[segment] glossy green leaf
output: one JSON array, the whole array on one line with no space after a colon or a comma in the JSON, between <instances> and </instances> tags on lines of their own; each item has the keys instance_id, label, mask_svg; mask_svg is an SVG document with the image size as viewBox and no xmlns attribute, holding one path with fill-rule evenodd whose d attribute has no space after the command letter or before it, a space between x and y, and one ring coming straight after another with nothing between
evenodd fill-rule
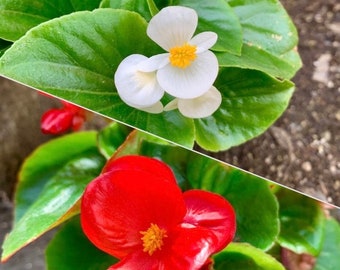
<instances>
[{"instance_id":1,"label":"glossy green leaf","mask_svg":"<svg viewBox=\"0 0 340 270\"><path fill-rule=\"evenodd\" d=\"M263 251L245 243L230 243L228 247L221 252L214 256L214 269L217 270L235 269L240 270L285 270L282 264L269 255L263 252Z\"/></svg>"},{"instance_id":2,"label":"glossy green leaf","mask_svg":"<svg viewBox=\"0 0 340 270\"><path fill-rule=\"evenodd\" d=\"M58 171L70 161L81 156L89 151L93 151L97 148L96 143L96 132L88 131L90 132L82 132L74 133L57 138L39 146L31 155L27 157L19 172L18 181L15 193L15 222L16 224L36 200L39 196L44 187Z\"/></svg>"},{"instance_id":3,"label":"glossy green leaf","mask_svg":"<svg viewBox=\"0 0 340 270\"><path fill-rule=\"evenodd\" d=\"M324 236L324 228L325 218L320 203L317 201L300 194L284 189L282 189L276 194L279 200L280 208L279 214L280 218L281 230L278 239L278 244L299 254L306 253L316 256L320 252L322 243Z\"/></svg>"},{"instance_id":4,"label":"glossy green leaf","mask_svg":"<svg viewBox=\"0 0 340 270\"><path fill-rule=\"evenodd\" d=\"M20 220L14 225L13 229L7 236L3 244L3 249L2 260L5 261L17 251L33 241L42 234L58 225L79 212L78 202L87 184L93 179L98 176L105 163L105 159L100 155L96 149L90 149L79 156L70 159L63 165L57 164L59 168L55 175L49 179L40 193L36 200L27 210ZM51 152L44 158L46 159L60 152L67 151L68 143L62 147L58 148L58 152Z\"/></svg>"},{"instance_id":5,"label":"glossy green leaf","mask_svg":"<svg viewBox=\"0 0 340 270\"><path fill-rule=\"evenodd\" d=\"M172 170L175 175L178 184L181 188L184 191L190 188L190 185L186 177L186 170L188 159L190 152L186 149L170 144L162 144L151 142L147 140L142 140L140 146L139 153L137 154L148 156L159 159L166 163Z\"/></svg>"},{"instance_id":6,"label":"glossy green leaf","mask_svg":"<svg viewBox=\"0 0 340 270\"><path fill-rule=\"evenodd\" d=\"M57 0L53 1L43 0L38 1L24 0L0 0L0 37L7 40L14 41L18 39L25 34L28 30L41 23L57 17L77 11L84 10L93 10L99 6L100 0Z\"/></svg>"},{"instance_id":7,"label":"glossy green leaf","mask_svg":"<svg viewBox=\"0 0 340 270\"><path fill-rule=\"evenodd\" d=\"M3 56L0 60L0 74L70 101L118 120L189 147L194 145L194 134L193 121L181 116L179 112L175 111L155 115L136 110L123 103L116 92L113 80L114 73L121 60L132 53L140 53L148 56L159 52L158 46L149 40L146 34L146 21L136 13L122 10L106 9L101 9L91 12L79 12L50 21L33 29L28 34L13 45Z\"/></svg>"},{"instance_id":8,"label":"glossy green leaf","mask_svg":"<svg viewBox=\"0 0 340 270\"><path fill-rule=\"evenodd\" d=\"M121 145L126 139L128 135L132 130L132 129L124 125L120 124L116 122L113 122L100 131L99 130L98 137L98 146L99 150L107 159L111 157L114 153Z\"/></svg>"},{"instance_id":9,"label":"glossy green leaf","mask_svg":"<svg viewBox=\"0 0 340 270\"><path fill-rule=\"evenodd\" d=\"M134 11L142 15L148 22L151 18L151 16L147 1L146 0L142 1L138 0L103 0L100 5L101 8L107 8L122 9L127 10Z\"/></svg>"},{"instance_id":10,"label":"glossy green leaf","mask_svg":"<svg viewBox=\"0 0 340 270\"><path fill-rule=\"evenodd\" d=\"M298 39L296 28L284 8L278 0L261 0L257 1L249 0L232 0L227 1L239 18L242 26L244 36L243 37L245 43L251 46L254 46L277 55L281 55L286 53L291 50L297 45Z\"/></svg>"},{"instance_id":11,"label":"glossy green leaf","mask_svg":"<svg viewBox=\"0 0 340 270\"><path fill-rule=\"evenodd\" d=\"M247 69L252 69L261 71L271 75L275 77L289 79L293 77L297 71L301 68L302 64L299 56L297 52L293 50L284 55L278 56L271 54L259 48L245 44L242 46L242 51L240 56L227 53L216 53L220 66L225 67L237 67Z\"/></svg>"},{"instance_id":12,"label":"glossy green leaf","mask_svg":"<svg viewBox=\"0 0 340 270\"><path fill-rule=\"evenodd\" d=\"M87 239L82 230L80 223L79 216L77 216L65 224L56 234L46 249L46 254L47 270L73 270L77 269L88 270L106 270L110 266L116 263L118 261L111 256L99 250Z\"/></svg>"},{"instance_id":13,"label":"glossy green leaf","mask_svg":"<svg viewBox=\"0 0 340 270\"><path fill-rule=\"evenodd\" d=\"M197 11L199 18L197 33L205 31L212 31L218 34L218 40L212 49L218 51L227 51L233 54L239 55L241 51L243 36L241 25L238 18L231 7L229 6L227 2L223 0L204 1L180 0L177 1L179 5L189 7L194 9Z\"/></svg>"},{"instance_id":14,"label":"glossy green leaf","mask_svg":"<svg viewBox=\"0 0 340 270\"><path fill-rule=\"evenodd\" d=\"M237 221L237 227L236 236L234 240L240 242L247 242L258 248L265 250L271 247L275 241L279 231L278 206L277 200L270 190L268 182L255 176L237 169L228 166L206 157L193 154L188 163L187 176L189 181L193 188L197 188L214 192L222 195L232 204L235 210Z\"/></svg>"},{"instance_id":15,"label":"glossy green leaf","mask_svg":"<svg viewBox=\"0 0 340 270\"><path fill-rule=\"evenodd\" d=\"M138 130L133 130L129 135L124 142L114 154L111 158L115 159L116 158L126 155L137 155L141 153L141 148L144 141L161 145L168 145L170 144L166 141L155 136Z\"/></svg>"},{"instance_id":16,"label":"glossy green leaf","mask_svg":"<svg viewBox=\"0 0 340 270\"><path fill-rule=\"evenodd\" d=\"M288 79L294 76L294 75L301 66L301 59L295 50L298 42L298 38L296 28L283 7L278 0L261 0L257 1L249 0L232 0L227 1L239 18L243 32L243 40L244 44L242 50L241 56L237 57L227 53L219 55L219 62L221 66L233 66L254 69L262 71L276 77ZM293 55L295 57L287 57L287 54Z\"/></svg>"},{"instance_id":17,"label":"glossy green leaf","mask_svg":"<svg viewBox=\"0 0 340 270\"><path fill-rule=\"evenodd\" d=\"M256 71L231 68L226 68L221 70L215 85L222 93L222 103L220 109L210 117L195 120L196 140L199 145L204 148L213 151L217 151L223 149L227 149L231 147L245 142L250 139L259 135L265 131L284 111L287 107L293 92L294 88L292 83L287 81L279 81L263 73Z\"/></svg>"},{"instance_id":18,"label":"glossy green leaf","mask_svg":"<svg viewBox=\"0 0 340 270\"><path fill-rule=\"evenodd\" d=\"M340 264L340 227L339 223L333 218L329 218L331 219L326 220L325 227L325 237L323 242L321 251L316 260L316 263L313 270L322 270L337 269Z\"/></svg>"}]
</instances>

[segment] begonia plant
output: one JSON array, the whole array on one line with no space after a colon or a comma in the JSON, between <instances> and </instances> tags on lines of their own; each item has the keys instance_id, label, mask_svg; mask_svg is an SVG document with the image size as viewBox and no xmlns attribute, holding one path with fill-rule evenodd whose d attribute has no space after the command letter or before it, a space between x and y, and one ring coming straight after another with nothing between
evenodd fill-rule
<instances>
[{"instance_id":1,"label":"begonia plant","mask_svg":"<svg viewBox=\"0 0 340 270\"><path fill-rule=\"evenodd\" d=\"M220 151L245 142L259 135L271 126L286 109L294 90L294 85L290 80L302 66L297 49L298 38L296 29L285 10L278 0L218 0L204 1L172 0L118 1L104 0L100 1L58 0L53 3L43 0L30 1L26 0L0 0L0 56L0 74L78 105L190 148L196 143L203 148L212 151Z\"/></svg>"},{"instance_id":2,"label":"begonia plant","mask_svg":"<svg viewBox=\"0 0 340 270\"><path fill-rule=\"evenodd\" d=\"M295 266L300 258L309 258L311 270L332 269L340 263L335 250L339 250L340 238L340 226L320 202L217 161L182 148L160 139L113 122L100 131L81 131L55 138L36 149L25 161L19 173L19 178L15 194L15 216L13 229L6 237L2 247L2 263L9 261L14 254L51 229L58 227L58 231L46 249L46 270L103 269L198 269L283 270ZM287 261L288 255L298 259Z\"/></svg>"}]
</instances>

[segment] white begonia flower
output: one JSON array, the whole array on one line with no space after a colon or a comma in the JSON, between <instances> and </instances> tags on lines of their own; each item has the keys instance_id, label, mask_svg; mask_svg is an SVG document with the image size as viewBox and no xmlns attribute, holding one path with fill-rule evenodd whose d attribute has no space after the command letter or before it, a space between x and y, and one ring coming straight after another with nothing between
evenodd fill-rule
<instances>
[{"instance_id":1,"label":"white begonia flower","mask_svg":"<svg viewBox=\"0 0 340 270\"><path fill-rule=\"evenodd\" d=\"M209 49L217 42L217 34L213 32L203 32L193 37L195 31L198 23L198 16L195 10L186 7L174 6L164 8L150 20L147 30L147 35L161 47L169 53L166 53L154 56L145 61L141 62L138 67L138 70L146 72L156 71L158 83L166 92L175 97L182 99L190 99L202 96L206 92L208 91L213 84L218 74L218 62L216 56Z\"/></svg>"},{"instance_id":2,"label":"white begonia flower","mask_svg":"<svg viewBox=\"0 0 340 270\"><path fill-rule=\"evenodd\" d=\"M124 102L130 106L141 110L153 113L159 113L163 111L163 106L160 101L164 94L164 90L160 86L156 78L156 71L146 72L138 70L138 64L148 59L148 58L142 55L134 54L129 56L122 61L118 67L114 77L115 84L119 95Z\"/></svg>"},{"instance_id":3,"label":"white begonia flower","mask_svg":"<svg viewBox=\"0 0 340 270\"><path fill-rule=\"evenodd\" d=\"M222 99L221 94L213 85L208 91L201 96L193 99L183 99L177 98L168 103L164 108L165 112L171 110L178 108L181 114L187 117L192 118L202 118L207 117L213 114L219 107L221 105Z\"/></svg>"}]
</instances>

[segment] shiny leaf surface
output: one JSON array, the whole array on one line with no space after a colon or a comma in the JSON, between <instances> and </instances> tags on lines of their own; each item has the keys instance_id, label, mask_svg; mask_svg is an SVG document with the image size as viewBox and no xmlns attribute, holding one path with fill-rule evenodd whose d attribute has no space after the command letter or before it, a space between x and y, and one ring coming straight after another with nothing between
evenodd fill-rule
<instances>
[{"instance_id":1,"label":"shiny leaf surface","mask_svg":"<svg viewBox=\"0 0 340 270\"><path fill-rule=\"evenodd\" d=\"M287 81L279 81L263 73L252 70L247 70L232 68L223 68L220 73L215 85L222 93L222 103L220 109L211 116L206 118L195 120L196 141L203 148L213 151L217 151L223 149L227 149L231 147L245 142L250 139L263 133L283 112L286 108L292 95L294 87L292 83Z\"/></svg>"},{"instance_id":2,"label":"shiny leaf surface","mask_svg":"<svg viewBox=\"0 0 340 270\"><path fill-rule=\"evenodd\" d=\"M99 6L100 0L57 0L53 1L43 0L38 1L24 0L18 0L14 1L10 0L0 0L0 37L7 40L14 41L18 39L26 33L30 29L41 23L57 17L77 11L84 10L93 10Z\"/></svg>"},{"instance_id":3,"label":"shiny leaf surface","mask_svg":"<svg viewBox=\"0 0 340 270\"><path fill-rule=\"evenodd\" d=\"M100 172L106 160L98 153L97 149L90 148L86 151L82 151L81 155L68 157L68 160L61 164L56 163L57 168L53 176L49 176L43 188L39 193L35 200L25 212L21 218L17 221L12 230L4 240L3 247L2 261L6 260L17 251L31 242L41 235L79 212L79 207L78 202L88 182L95 178ZM68 141L63 146L59 139L59 146L56 152L45 152L44 159L49 159L49 157L54 155L58 156L58 153L67 152L67 148L71 148ZM19 198L22 194L17 195Z\"/></svg>"},{"instance_id":4,"label":"shiny leaf surface","mask_svg":"<svg viewBox=\"0 0 340 270\"><path fill-rule=\"evenodd\" d=\"M316 256L320 252L322 243L324 236L324 228L325 218L320 203L317 201L307 197L301 194L292 192L288 190L282 189L276 194L280 204L280 212L279 210L281 228L278 240L280 245L299 254L306 253Z\"/></svg>"},{"instance_id":5,"label":"shiny leaf surface","mask_svg":"<svg viewBox=\"0 0 340 270\"><path fill-rule=\"evenodd\" d=\"M96 132L79 132L52 140L38 147L31 155L27 157L19 172L19 179L15 193L15 223L17 223L39 196L44 187L57 172L71 160L80 157L85 153L96 149ZM63 152L59 150L63 148Z\"/></svg>"},{"instance_id":6,"label":"shiny leaf surface","mask_svg":"<svg viewBox=\"0 0 340 270\"><path fill-rule=\"evenodd\" d=\"M98 141L98 146L99 150L103 155L105 158L109 159L125 140L128 135L132 130L128 127L123 125L116 122L113 122L100 131L99 131L97 139Z\"/></svg>"},{"instance_id":7,"label":"shiny leaf surface","mask_svg":"<svg viewBox=\"0 0 340 270\"><path fill-rule=\"evenodd\" d=\"M231 269L244 270L283 270L285 269L279 262L269 255L263 252L263 251L245 243L231 243L225 250L215 256L214 257L214 269L219 270Z\"/></svg>"}]
</instances>

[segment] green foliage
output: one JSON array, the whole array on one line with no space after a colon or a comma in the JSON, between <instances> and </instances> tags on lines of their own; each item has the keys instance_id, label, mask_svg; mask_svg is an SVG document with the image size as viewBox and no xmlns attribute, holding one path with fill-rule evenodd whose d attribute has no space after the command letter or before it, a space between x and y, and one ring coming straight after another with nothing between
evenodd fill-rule
<instances>
[{"instance_id":1,"label":"green foliage","mask_svg":"<svg viewBox=\"0 0 340 270\"><path fill-rule=\"evenodd\" d=\"M109 154L113 154L113 158L129 154L150 156L161 160L171 167L181 188L185 190L193 188L207 190L224 196L234 207L237 220L237 230L234 242L225 249L214 256L215 269L285 269L277 260L281 257L276 255L281 247L288 248L298 253L306 252L317 256L316 269L327 270L327 263L338 265L338 256L333 251L338 249L340 232L338 223L332 219L326 221L318 202L294 192L268 183L262 179L201 155L196 154L153 136L139 131L132 130L117 123L112 123L99 132L80 132L54 139L38 148L26 161L22 167L16 197L22 210L17 211L17 220L13 230L4 241L2 259L6 260L12 255L45 232L74 217L71 221L67 222L55 236L46 252L48 269L73 269L81 266L82 269L106 269L117 260L96 249L83 235L79 222L79 200L87 183L99 175L105 163L102 153L108 158ZM274 254L271 249L277 242L275 258L269 254Z\"/></svg>"},{"instance_id":2,"label":"green foliage","mask_svg":"<svg viewBox=\"0 0 340 270\"><path fill-rule=\"evenodd\" d=\"M280 217L281 229L278 241L280 245L293 251L298 254L307 253L316 256L318 255L321 249L324 236L324 228L325 218L320 203L301 194L297 193L293 193L286 189L282 189L276 194L280 204Z\"/></svg>"},{"instance_id":3,"label":"green foliage","mask_svg":"<svg viewBox=\"0 0 340 270\"><path fill-rule=\"evenodd\" d=\"M338 222L333 218L328 218L325 223L325 237L321 249L319 256L317 258L314 270L323 270L336 269L340 264L340 226Z\"/></svg>"},{"instance_id":4,"label":"green foliage","mask_svg":"<svg viewBox=\"0 0 340 270\"><path fill-rule=\"evenodd\" d=\"M92 10L99 6L100 0L56 0L52 2L47 0L32 1L30 0L0 0L0 38L11 41L15 41L21 37L30 29L44 22L57 17L77 11L84 10Z\"/></svg>"},{"instance_id":5,"label":"green foliage","mask_svg":"<svg viewBox=\"0 0 340 270\"><path fill-rule=\"evenodd\" d=\"M72 1L72 7L60 0L56 2L58 13L52 13L45 2L40 6L28 6L30 2L21 0L21 4L14 8L30 17L23 28L20 21L15 22L10 18L3 15L2 23L22 30L15 31L5 27L11 33L24 37L17 41L0 59L0 74L70 101L117 120L190 148L197 142L202 148L212 151L220 151L245 142L263 133L285 110L293 92L294 85L288 81L278 81L274 77L289 80L302 65L299 56L295 49L297 42L297 34L294 26L280 3L275 0L264 0L260 1L242 0L225 1L221 0L207 1L189 1L185 0L167 1L116 1L104 0L100 3L87 1ZM195 120L184 117L177 111L164 112L157 115L146 113L127 106L119 97L114 86L113 77L118 65L127 56L135 53L151 56L163 51L146 36L147 22L157 10L168 5L182 5L195 9L200 17L197 32L206 31L215 31L219 37L213 49L218 58L221 69L216 85L223 95L222 105L212 117ZM5 13L13 8L9 1L3 1L2 9ZM92 10L96 5L101 8L91 12L78 10ZM44 17L34 16L40 14Z\"/></svg>"},{"instance_id":6,"label":"green foliage","mask_svg":"<svg viewBox=\"0 0 340 270\"><path fill-rule=\"evenodd\" d=\"M277 261L272 257L261 250L254 247L248 244L244 243L231 243L228 247L214 257L215 265L214 263L214 269L217 270L234 269L241 270L284 270L285 268Z\"/></svg>"},{"instance_id":7,"label":"green foliage","mask_svg":"<svg viewBox=\"0 0 340 270\"><path fill-rule=\"evenodd\" d=\"M80 223L79 216L76 216L65 224L60 229L49 244L46 251L46 255L47 269L50 270L61 270L59 269L68 270L80 269L87 270L106 270L110 266L117 262L117 260L111 256L97 249L87 238L82 231Z\"/></svg>"},{"instance_id":8,"label":"green foliage","mask_svg":"<svg viewBox=\"0 0 340 270\"><path fill-rule=\"evenodd\" d=\"M47 231L53 228L79 212L79 209L77 204L87 184L99 174L106 161L93 146L93 133L77 133L72 135L66 136L41 146L26 162L20 173L22 183L16 194L16 200L21 202L21 212L16 215L18 219L9 235L6 238L3 244L3 249L2 260L6 260L10 256L21 248L25 246ZM77 140L82 139L83 146L79 143L83 150L76 153L70 153L70 149L76 150ZM28 205L23 204L28 200ZM71 147L70 148L70 143L74 143ZM41 161L42 167L39 166Z\"/></svg>"}]
</instances>

